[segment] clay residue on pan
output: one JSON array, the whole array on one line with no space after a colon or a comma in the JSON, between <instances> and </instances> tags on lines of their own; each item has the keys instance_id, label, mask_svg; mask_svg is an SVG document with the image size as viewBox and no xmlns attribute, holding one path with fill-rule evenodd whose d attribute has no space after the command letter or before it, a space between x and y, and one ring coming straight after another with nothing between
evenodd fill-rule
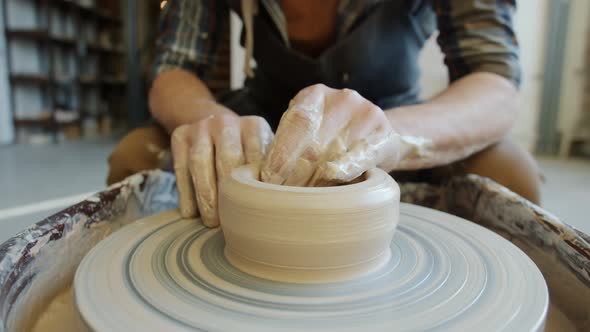
<instances>
[{"instance_id":1,"label":"clay residue on pan","mask_svg":"<svg viewBox=\"0 0 590 332\"><path fill-rule=\"evenodd\" d=\"M48 305L53 298L71 283L77 266L85 254L99 241L122 226L145 215L172 208L176 205L177 199L173 175L158 171L148 173L138 174L82 202L64 210L32 226L0 246L0 301L1 323L0 330L15 331L30 331L41 313Z\"/></svg>"},{"instance_id":2,"label":"clay residue on pan","mask_svg":"<svg viewBox=\"0 0 590 332\"><path fill-rule=\"evenodd\" d=\"M75 307L73 288L71 285L58 293L56 297L50 302L46 309L42 312L31 331L32 332L50 332L54 331L67 332L82 332L85 328L80 318Z\"/></svg>"},{"instance_id":3,"label":"clay residue on pan","mask_svg":"<svg viewBox=\"0 0 590 332\"><path fill-rule=\"evenodd\" d=\"M578 235L575 230L549 213L523 199L514 193L490 180L473 175L463 177L455 177L441 187L427 184L412 184L402 185L402 200L416 204L431 206L465 218L492 230L514 243L532 259L543 273L548 285L552 306L558 308L579 331L590 331L590 261L585 254L590 250L590 246L583 236Z\"/></svg>"}]
</instances>

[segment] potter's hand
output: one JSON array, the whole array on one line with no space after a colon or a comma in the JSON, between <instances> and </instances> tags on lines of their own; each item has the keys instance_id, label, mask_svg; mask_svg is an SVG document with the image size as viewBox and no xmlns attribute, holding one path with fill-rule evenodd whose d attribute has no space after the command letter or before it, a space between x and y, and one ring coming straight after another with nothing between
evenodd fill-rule
<instances>
[{"instance_id":1,"label":"potter's hand","mask_svg":"<svg viewBox=\"0 0 590 332\"><path fill-rule=\"evenodd\" d=\"M271 128L263 118L255 116L214 115L195 123L178 127L172 134L172 149L179 196L180 213L184 217L196 216L197 208L205 225L211 227L216 227L219 223L217 208L217 187L218 181L229 175L230 171L235 167L245 164L259 165L264 156L273 136Z\"/></svg>"},{"instance_id":2,"label":"potter's hand","mask_svg":"<svg viewBox=\"0 0 590 332\"><path fill-rule=\"evenodd\" d=\"M407 152L406 146L400 143L400 135L395 133L382 110L355 91L347 89L339 90L333 89L321 84L317 84L301 90L290 103L288 110L283 114L273 143L261 171L262 181L278 184L301 186L318 186L352 181L368 169L379 166L389 172Z\"/></svg>"}]
</instances>

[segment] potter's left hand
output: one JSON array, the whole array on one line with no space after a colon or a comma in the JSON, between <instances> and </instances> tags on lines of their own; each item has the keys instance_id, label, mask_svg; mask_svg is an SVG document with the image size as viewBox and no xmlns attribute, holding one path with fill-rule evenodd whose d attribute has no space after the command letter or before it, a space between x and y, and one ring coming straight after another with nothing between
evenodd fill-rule
<instances>
[{"instance_id":1,"label":"potter's left hand","mask_svg":"<svg viewBox=\"0 0 590 332\"><path fill-rule=\"evenodd\" d=\"M330 88L322 84L316 84L300 91L290 103L288 110L283 114L274 140L261 170L261 180L272 183L299 186L318 186L352 181L368 169L378 166L389 172L405 156L409 149L393 129L383 111L375 105L355 91L348 89L339 90Z\"/></svg>"}]
</instances>

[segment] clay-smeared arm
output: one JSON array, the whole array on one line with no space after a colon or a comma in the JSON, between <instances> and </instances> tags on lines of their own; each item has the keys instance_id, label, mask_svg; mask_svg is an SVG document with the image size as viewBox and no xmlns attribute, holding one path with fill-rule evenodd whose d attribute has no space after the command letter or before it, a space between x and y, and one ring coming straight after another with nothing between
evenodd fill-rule
<instances>
[{"instance_id":1,"label":"clay-smeared arm","mask_svg":"<svg viewBox=\"0 0 590 332\"><path fill-rule=\"evenodd\" d=\"M410 135L424 138L433 143L427 153L409 155L396 165L390 165L386 168L401 170L405 169L409 170L439 166L463 159L497 141L507 134L513 123L517 114L518 96L517 89L512 82L496 74L480 72L467 75L451 84L446 90L426 103L410 106L396 108L386 111L386 115L395 131L403 135Z\"/></svg>"},{"instance_id":2,"label":"clay-smeared arm","mask_svg":"<svg viewBox=\"0 0 590 332\"><path fill-rule=\"evenodd\" d=\"M273 136L272 130L263 118L252 116L238 117L234 112L216 102L206 86L193 74L181 69L172 69L159 74L154 82L149 96L151 112L158 121L170 132L173 158L179 196L179 208L183 217L192 217L199 213L205 225L212 227L219 225L217 206L217 182L227 176L233 168L247 163L257 165L262 160Z\"/></svg>"},{"instance_id":3,"label":"clay-smeared arm","mask_svg":"<svg viewBox=\"0 0 590 332\"><path fill-rule=\"evenodd\" d=\"M180 68L176 68L159 73L154 80L149 93L149 104L151 113L161 125L165 127L168 132L172 133L175 129L181 125L193 123L212 115L236 115L232 111L216 103L216 102L208 87L193 73Z\"/></svg>"},{"instance_id":4,"label":"clay-smeared arm","mask_svg":"<svg viewBox=\"0 0 590 332\"><path fill-rule=\"evenodd\" d=\"M247 163L258 164L263 157L273 134L267 122L259 117L239 117L231 110L216 102L209 89L199 76L206 77L207 73L223 54L222 48L217 47L229 23L229 10L224 2L209 0L196 1L188 0L168 1L162 12L160 23L160 33L157 43L157 52L153 70L155 77L149 95L149 103L152 114L171 135L172 152L179 196L179 208L183 217L193 217L199 212L206 226L217 226L219 222L217 211L217 182L229 173L232 168Z\"/></svg>"},{"instance_id":5,"label":"clay-smeared arm","mask_svg":"<svg viewBox=\"0 0 590 332\"><path fill-rule=\"evenodd\" d=\"M336 90L323 85L315 85L304 89L295 96L280 122L275 139L261 170L262 181L280 184L306 186L313 186L351 181L372 167L378 167L386 171L427 168L446 164L465 158L499 140L508 132L514 120L517 106L517 91L513 83L498 75L489 73L474 73L456 81L444 92L424 104L397 108L385 112L353 90Z\"/></svg>"}]
</instances>

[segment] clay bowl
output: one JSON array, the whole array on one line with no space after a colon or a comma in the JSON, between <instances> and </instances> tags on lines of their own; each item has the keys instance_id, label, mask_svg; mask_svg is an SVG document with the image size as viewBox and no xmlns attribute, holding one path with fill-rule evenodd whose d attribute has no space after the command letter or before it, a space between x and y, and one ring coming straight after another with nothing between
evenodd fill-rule
<instances>
[{"instance_id":1,"label":"clay bowl","mask_svg":"<svg viewBox=\"0 0 590 332\"><path fill-rule=\"evenodd\" d=\"M256 180L254 168L246 166L235 169L229 178L221 184L219 198L220 219L226 243L225 255L234 266L249 274L278 281L308 283L342 281L360 277L374 271L387 262L390 257L389 247L399 220L400 189L396 182L385 172L379 169L368 170L357 183L326 187L297 187L269 184Z\"/></svg>"}]
</instances>

